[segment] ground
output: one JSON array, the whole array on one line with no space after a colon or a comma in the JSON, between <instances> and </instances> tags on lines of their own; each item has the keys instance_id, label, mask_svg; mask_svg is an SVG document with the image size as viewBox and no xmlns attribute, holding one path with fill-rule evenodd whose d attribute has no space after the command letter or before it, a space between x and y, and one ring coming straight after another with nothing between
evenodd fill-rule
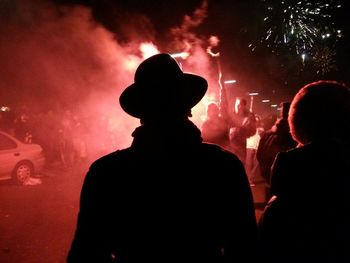
<instances>
[{"instance_id":1,"label":"ground","mask_svg":"<svg viewBox=\"0 0 350 263\"><path fill-rule=\"evenodd\" d=\"M53 167L44 170L42 174L42 184L27 186L19 186L7 181L0 182L0 196L1 200L0 207L0 262L8 263L12 262L21 263L60 263L65 262L66 257L75 229L79 203L79 198L81 187L87 166L82 165L78 168L70 170L64 170ZM256 204L256 216L260 216L264 201L263 186L262 181L255 177L255 186L251 186Z\"/></svg>"}]
</instances>

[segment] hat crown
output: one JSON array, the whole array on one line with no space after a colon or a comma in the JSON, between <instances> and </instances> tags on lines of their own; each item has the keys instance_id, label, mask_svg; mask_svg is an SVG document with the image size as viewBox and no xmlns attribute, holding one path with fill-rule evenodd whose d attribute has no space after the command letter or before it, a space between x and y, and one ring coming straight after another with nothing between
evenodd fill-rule
<instances>
[{"instance_id":1,"label":"hat crown","mask_svg":"<svg viewBox=\"0 0 350 263\"><path fill-rule=\"evenodd\" d=\"M175 59L174 59L168 54L157 54L145 60L140 64L135 73L135 77L134 79L135 83L144 84L162 84L166 83L170 84L177 81L183 73Z\"/></svg>"}]
</instances>

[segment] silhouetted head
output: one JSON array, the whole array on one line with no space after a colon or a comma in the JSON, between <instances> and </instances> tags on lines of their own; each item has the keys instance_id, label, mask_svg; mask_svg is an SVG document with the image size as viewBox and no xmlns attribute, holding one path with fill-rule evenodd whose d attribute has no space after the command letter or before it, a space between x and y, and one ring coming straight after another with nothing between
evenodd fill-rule
<instances>
[{"instance_id":1,"label":"silhouetted head","mask_svg":"<svg viewBox=\"0 0 350 263\"><path fill-rule=\"evenodd\" d=\"M242 115L246 114L248 110L247 107L247 100L243 98L238 98L240 97L236 98L235 105L235 109L234 109L236 114L242 114Z\"/></svg>"},{"instance_id":2,"label":"silhouetted head","mask_svg":"<svg viewBox=\"0 0 350 263\"><path fill-rule=\"evenodd\" d=\"M176 61L168 54L157 54L143 61L139 66L136 71L134 79L134 83L125 89L119 98L120 104L124 111L134 117L142 119L149 119L169 116L174 117L189 116L191 110L202 98L205 94L207 89L207 81L203 78L197 75L186 73L182 71Z\"/></svg>"},{"instance_id":3,"label":"silhouetted head","mask_svg":"<svg viewBox=\"0 0 350 263\"><path fill-rule=\"evenodd\" d=\"M280 105L280 110L281 108L280 114L281 118L286 119L288 118L289 109L290 109L291 102L281 102Z\"/></svg>"},{"instance_id":4,"label":"silhouetted head","mask_svg":"<svg viewBox=\"0 0 350 263\"><path fill-rule=\"evenodd\" d=\"M304 86L295 96L291 104L289 112L289 123L292 135L295 140L302 144L306 144L315 140L320 140L332 138L341 139L348 138L350 131L350 90L346 86L334 81L318 81Z\"/></svg>"}]
</instances>

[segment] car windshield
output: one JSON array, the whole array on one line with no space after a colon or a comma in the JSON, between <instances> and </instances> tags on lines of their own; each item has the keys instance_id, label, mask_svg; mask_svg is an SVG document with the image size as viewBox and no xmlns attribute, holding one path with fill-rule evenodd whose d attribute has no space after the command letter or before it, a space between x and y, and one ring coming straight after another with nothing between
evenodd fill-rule
<instances>
[{"instance_id":1,"label":"car windshield","mask_svg":"<svg viewBox=\"0 0 350 263\"><path fill-rule=\"evenodd\" d=\"M0 133L0 150L5 150L12 149L17 147L17 144L10 138L5 135Z\"/></svg>"}]
</instances>

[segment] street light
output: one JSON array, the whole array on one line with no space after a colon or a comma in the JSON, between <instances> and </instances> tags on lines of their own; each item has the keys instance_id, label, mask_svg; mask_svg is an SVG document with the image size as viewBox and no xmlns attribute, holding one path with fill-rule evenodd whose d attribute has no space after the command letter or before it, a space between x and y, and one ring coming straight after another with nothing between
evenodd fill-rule
<instances>
[{"instance_id":1,"label":"street light","mask_svg":"<svg viewBox=\"0 0 350 263\"><path fill-rule=\"evenodd\" d=\"M188 58L190 54L187 52L178 52L180 53L176 53L170 54L171 57L176 58L182 58L184 60Z\"/></svg>"},{"instance_id":2,"label":"street light","mask_svg":"<svg viewBox=\"0 0 350 263\"><path fill-rule=\"evenodd\" d=\"M233 84L237 82L236 80L228 80L224 81L224 84Z\"/></svg>"}]
</instances>

